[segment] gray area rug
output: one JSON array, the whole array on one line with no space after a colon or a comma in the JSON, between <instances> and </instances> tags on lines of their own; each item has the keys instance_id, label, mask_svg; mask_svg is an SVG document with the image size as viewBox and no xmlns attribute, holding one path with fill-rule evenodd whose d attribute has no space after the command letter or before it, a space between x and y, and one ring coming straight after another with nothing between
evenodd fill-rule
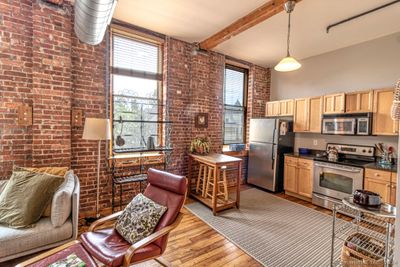
<instances>
[{"instance_id":1,"label":"gray area rug","mask_svg":"<svg viewBox=\"0 0 400 267\"><path fill-rule=\"evenodd\" d=\"M222 235L242 249L248 254L265 266L272 267L317 267L330 265L330 256L332 221L332 217L330 216L257 189L250 189L241 192L240 210L232 209L224 211L214 216L209 208L198 202L187 204L186 208ZM336 247L335 252L337 259L340 248Z\"/></svg>"}]
</instances>

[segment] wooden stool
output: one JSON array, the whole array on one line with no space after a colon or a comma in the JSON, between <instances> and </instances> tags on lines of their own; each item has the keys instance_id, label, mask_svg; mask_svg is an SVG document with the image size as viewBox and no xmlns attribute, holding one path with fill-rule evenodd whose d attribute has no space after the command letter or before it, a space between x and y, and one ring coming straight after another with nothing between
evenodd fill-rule
<instances>
[{"instance_id":1,"label":"wooden stool","mask_svg":"<svg viewBox=\"0 0 400 267\"><path fill-rule=\"evenodd\" d=\"M221 169L222 173L222 180L218 181L217 182L217 191L214 195L214 191L211 195L209 192L209 187L210 185L213 190L214 186L214 168L209 166L208 169L207 183L205 191L205 197L210 197L213 201L213 197L215 194L218 198L218 196L223 196L226 201L228 200L228 195L227 182L226 171L227 167L222 165ZM221 184L223 188L223 192L220 190Z\"/></svg>"},{"instance_id":2,"label":"wooden stool","mask_svg":"<svg viewBox=\"0 0 400 267\"><path fill-rule=\"evenodd\" d=\"M207 165L203 164L200 164L199 167L199 171L197 180L196 185L196 193L200 193L198 192L201 191L201 194L204 198L205 196L205 190L207 179ZM202 187L200 187L200 182L202 182ZM203 176L202 174L203 172Z\"/></svg>"}]
</instances>

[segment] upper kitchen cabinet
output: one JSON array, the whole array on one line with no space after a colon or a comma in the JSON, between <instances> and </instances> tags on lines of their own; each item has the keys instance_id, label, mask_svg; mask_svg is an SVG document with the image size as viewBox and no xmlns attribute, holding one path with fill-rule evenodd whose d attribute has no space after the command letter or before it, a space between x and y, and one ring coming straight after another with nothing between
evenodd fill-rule
<instances>
[{"instance_id":1,"label":"upper kitchen cabinet","mask_svg":"<svg viewBox=\"0 0 400 267\"><path fill-rule=\"evenodd\" d=\"M294 102L291 98L290 100L285 100L279 101L280 107L280 116L293 116L293 110Z\"/></svg>"},{"instance_id":2,"label":"upper kitchen cabinet","mask_svg":"<svg viewBox=\"0 0 400 267\"><path fill-rule=\"evenodd\" d=\"M303 98L299 99L295 99L294 102L295 109L294 112L294 132L308 132L309 128L309 99L307 98Z\"/></svg>"},{"instance_id":3,"label":"upper kitchen cabinet","mask_svg":"<svg viewBox=\"0 0 400 267\"><path fill-rule=\"evenodd\" d=\"M311 98L307 98L295 99L295 105L294 103L295 108L294 115L294 132L304 132L321 133L321 123L322 101L322 97L313 97Z\"/></svg>"},{"instance_id":4,"label":"upper kitchen cabinet","mask_svg":"<svg viewBox=\"0 0 400 267\"><path fill-rule=\"evenodd\" d=\"M278 101L270 101L266 103L266 116L279 116L280 112L280 102Z\"/></svg>"},{"instance_id":5,"label":"upper kitchen cabinet","mask_svg":"<svg viewBox=\"0 0 400 267\"><path fill-rule=\"evenodd\" d=\"M335 94L327 95L323 96L323 114L333 114L344 113L345 111L345 94L343 93L337 93L339 94Z\"/></svg>"},{"instance_id":6,"label":"upper kitchen cabinet","mask_svg":"<svg viewBox=\"0 0 400 267\"><path fill-rule=\"evenodd\" d=\"M394 89L384 89L382 90L374 90L373 119L373 135L398 135L398 122L391 119L391 109L392 103L394 96Z\"/></svg>"},{"instance_id":7,"label":"upper kitchen cabinet","mask_svg":"<svg viewBox=\"0 0 400 267\"><path fill-rule=\"evenodd\" d=\"M293 108L294 102L291 98L290 100L272 101L267 102L266 105L266 115L267 117L272 116L293 116Z\"/></svg>"},{"instance_id":8,"label":"upper kitchen cabinet","mask_svg":"<svg viewBox=\"0 0 400 267\"><path fill-rule=\"evenodd\" d=\"M345 109L346 113L360 113L373 112L373 91L371 90L369 91L365 91L349 93L346 93L345 98Z\"/></svg>"}]
</instances>

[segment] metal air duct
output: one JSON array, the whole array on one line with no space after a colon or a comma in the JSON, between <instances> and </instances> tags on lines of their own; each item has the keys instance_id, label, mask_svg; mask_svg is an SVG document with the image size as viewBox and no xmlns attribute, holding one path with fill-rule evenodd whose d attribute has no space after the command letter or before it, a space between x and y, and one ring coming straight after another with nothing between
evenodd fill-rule
<instances>
[{"instance_id":1,"label":"metal air duct","mask_svg":"<svg viewBox=\"0 0 400 267\"><path fill-rule=\"evenodd\" d=\"M76 34L80 41L92 45L96 45L100 43L103 39L107 26L111 21L112 17L117 1L118 0L76 0L74 5L75 17L74 29Z\"/></svg>"}]
</instances>

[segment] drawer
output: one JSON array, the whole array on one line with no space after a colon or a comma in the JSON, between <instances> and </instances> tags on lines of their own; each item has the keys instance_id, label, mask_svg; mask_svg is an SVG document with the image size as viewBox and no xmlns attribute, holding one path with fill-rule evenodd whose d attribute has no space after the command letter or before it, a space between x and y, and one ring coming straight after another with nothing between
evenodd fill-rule
<instances>
[{"instance_id":1,"label":"drawer","mask_svg":"<svg viewBox=\"0 0 400 267\"><path fill-rule=\"evenodd\" d=\"M383 171L374 169L367 169L369 168L365 169L365 177L372 178L370 179L375 179L384 181L389 182L391 181L391 172L387 171Z\"/></svg>"},{"instance_id":2,"label":"drawer","mask_svg":"<svg viewBox=\"0 0 400 267\"><path fill-rule=\"evenodd\" d=\"M303 159L299 158L298 161L298 167L310 169L313 167L313 161L311 160Z\"/></svg>"},{"instance_id":3,"label":"drawer","mask_svg":"<svg viewBox=\"0 0 400 267\"><path fill-rule=\"evenodd\" d=\"M299 159L296 157L289 156L285 156L285 163L292 164L297 164Z\"/></svg>"},{"instance_id":4,"label":"drawer","mask_svg":"<svg viewBox=\"0 0 400 267\"><path fill-rule=\"evenodd\" d=\"M391 182L395 184L397 184L397 172L392 172L391 175Z\"/></svg>"}]
</instances>

